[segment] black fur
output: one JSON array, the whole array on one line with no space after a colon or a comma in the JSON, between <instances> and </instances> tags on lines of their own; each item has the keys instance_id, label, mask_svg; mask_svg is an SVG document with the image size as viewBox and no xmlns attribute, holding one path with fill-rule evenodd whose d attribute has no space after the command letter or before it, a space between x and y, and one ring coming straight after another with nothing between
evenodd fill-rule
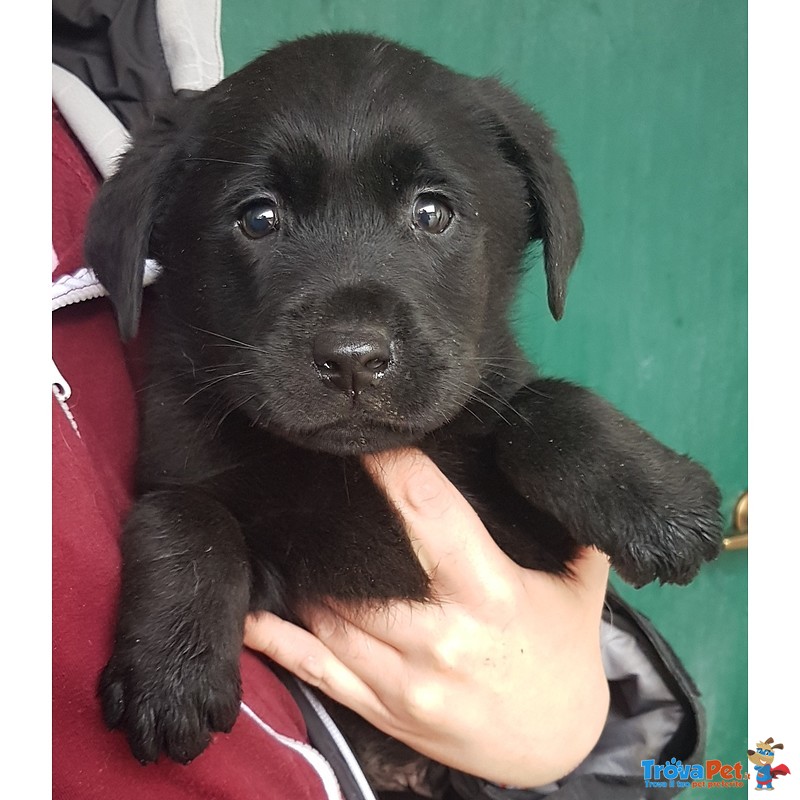
<instances>
[{"instance_id":1,"label":"black fur","mask_svg":"<svg viewBox=\"0 0 800 800\"><path fill-rule=\"evenodd\" d=\"M370 36L342 34L312 37L277 47L206 93L176 100L140 134L92 208L85 253L111 295L124 338L138 329L144 257L151 254L161 263L152 374L145 398L137 503L124 529L122 597L114 653L102 677L101 695L107 723L125 730L135 755L146 763L164 753L186 763L234 723L240 691L237 669L243 620L248 610L268 608L289 617L303 600L426 598L429 586L396 519L360 465L359 454L413 444L428 452L475 506L500 545L524 566L562 573L579 543L599 546L624 578L637 586L653 580L687 583L720 548L719 492L703 468L663 446L598 397L576 385L538 377L516 347L506 316L529 241L542 240L550 309L557 319L563 313L566 282L581 247L582 227L573 183L544 120L497 82L458 75L421 54ZM411 209L420 194L450 206L453 220L441 234L415 228ZM245 235L241 221L248 206L269 201L281 220L276 231L258 239Z\"/></svg>"}]
</instances>

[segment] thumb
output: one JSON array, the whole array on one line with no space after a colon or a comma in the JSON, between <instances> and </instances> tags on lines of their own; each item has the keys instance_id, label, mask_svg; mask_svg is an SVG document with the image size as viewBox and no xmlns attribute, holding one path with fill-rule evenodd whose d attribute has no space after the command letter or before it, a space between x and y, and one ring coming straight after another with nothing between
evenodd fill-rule
<instances>
[{"instance_id":1,"label":"thumb","mask_svg":"<svg viewBox=\"0 0 800 800\"><path fill-rule=\"evenodd\" d=\"M473 586L496 582L513 563L498 547L471 506L428 456L416 449L405 449L364 456L364 465L371 477L397 510L404 523L409 538L422 566L441 588L452 592L469 584Z\"/></svg>"}]
</instances>

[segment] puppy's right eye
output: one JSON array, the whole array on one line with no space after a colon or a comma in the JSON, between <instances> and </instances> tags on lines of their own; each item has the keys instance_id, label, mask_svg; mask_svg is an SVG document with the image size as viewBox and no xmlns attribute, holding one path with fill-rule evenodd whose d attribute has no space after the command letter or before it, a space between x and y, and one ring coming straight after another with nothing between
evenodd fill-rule
<instances>
[{"instance_id":1,"label":"puppy's right eye","mask_svg":"<svg viewBox=\"0 0 800 800\"><path fill-rule=\"evenodd\" d=\"M251 239L260 239L277 230L280 223L277 204L273 199L263 199L253 203L244 210L237 223L242 232Z\"/></svg>"}]
</instances>

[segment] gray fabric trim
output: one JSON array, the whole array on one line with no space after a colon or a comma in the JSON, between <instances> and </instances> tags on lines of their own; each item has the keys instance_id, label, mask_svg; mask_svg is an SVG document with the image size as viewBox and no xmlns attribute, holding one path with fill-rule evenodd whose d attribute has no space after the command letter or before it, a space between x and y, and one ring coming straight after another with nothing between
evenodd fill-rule
<instances>
[{"instance_id":1,"label":"gray fabric trim","mask_svg":"<svg viewBox=\"0 0 800 800\"><path fill-rule=\"evenodd\" d=\"M376 800L376 797L344 736L312 690L294 676L270 663L270 667L282 681L297 704L303 716L311 745L325 757L336 775L344 800Z\"/></svg>"},{"instance_id":2,"label":"gray fabric trim","mask_svg":"<svg viewBox=\"0 0 800 800\"><path fill-rule=\"evenodd\" d=\"M681 704L667 685L633 634L613 625L604 619L601 624L602 658L611 693L611 704L606 725L596 746L588 758L572 774L602 774L608 776L623 776L635 774L641 770L641 761L661 753L676 733L685 713Z\"/></svg>"},{"instance_id":3,"label":"gray fabric trim","mask_svg":"<svg viewBox=\"0 0 800 800\"><path fill-rule=\"evenodd\" d=\"M174 91L187 90L203 91L217 84L224 76L224 62L220 38L221 0L156 0L156 12L161 43L171 82Z\"/></svg>"},{"instance_id":4,"label":"gray fabric trim","mask_svg":"<svg viewBox=\"0 0 800 800\"><path fill-rule=\"evenodd\" d=\"M106 105L91 89L72 73L54 63L52 69L52 91L54 100L64 118L89 155L102 177L106 179L115 171L118 158L130 145L130 137L125 127Z\"/></svg>"},{"instance_id":5,"label":"gray fabric trim","mask_svg":"<svg viewBox=\"0 0 800 800\"><path fill-rule=\"evenodd\" d=\"M641 763L644 758L666 759L672 756L681 757L685 763L701 758L704 739L703 715L697 699L697 691L674 654L646 618L629 609L610 588L601 625L601 644L603 663L611 695L609 715L598 743L582 764L558 782L529 789L516 789L498 786L451 769L452 796L465 800L610 800L667 800L682 790L678 789L649 789L644 786Z\"/></svg>"},{"instance_id":6,"label":"gray fabric trim","mask_svg":"<svg viewBox=\"0 0 800 800\"><path fill-rule=\"evenodd\" d=\"M172 95L172 86L160 39L154 0L53 0L53 61L75 75L94 91L130 131L147 119L149 104Z\"/></svg>"}]
</instances>

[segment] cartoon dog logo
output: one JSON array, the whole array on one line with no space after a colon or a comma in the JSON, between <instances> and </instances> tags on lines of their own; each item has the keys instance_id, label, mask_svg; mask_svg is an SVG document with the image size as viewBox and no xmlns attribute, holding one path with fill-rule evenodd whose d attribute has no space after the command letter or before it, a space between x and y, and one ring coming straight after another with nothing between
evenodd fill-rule
<instances>
[{"instance_id":1,"label":"cartoon dog logo","mask_svg":"<svg viewBox=\"0 0 800 800\"><path fill-rule=\"evenodd\" d=\"M748 750L748 760L755 765L755 771L757 775L757 791L764 790L773 790L772 781L777 777L791 774L789 768L784 764L772 767L776 749L785 749L782 743L774 743L774 739L771 737L762 742L757 742L756 750Z\"/></svg>"}]
</instances>

